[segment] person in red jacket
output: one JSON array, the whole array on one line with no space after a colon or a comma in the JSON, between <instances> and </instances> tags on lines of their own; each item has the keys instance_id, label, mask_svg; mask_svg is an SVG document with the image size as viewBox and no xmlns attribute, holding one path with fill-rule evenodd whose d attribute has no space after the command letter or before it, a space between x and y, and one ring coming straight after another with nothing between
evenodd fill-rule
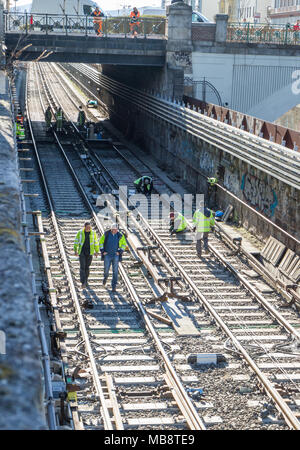
<instances>
[{"instance_id":1,"label":"person in red jacket","mask_svg":"<svg viewBox=\"0 0 300 450\"><path fill-rule=\"evenodd\" d=\"M139 30L140 23L138 20L140 16L140 14L136 7L134 7L130 14L130 30L133 36L136 38Z\"/></svg>"},{"instance_id":2,"label":"person in red jacket","mask_svg":"<svg viewBox=\"0 0 300 450\"><path fill-rule=\"evenodd\" d=\"M294 31L300 31L300 20L297 20L297 22L294 26L293 29L294 27Z\"/></svg>"}]
</instances>

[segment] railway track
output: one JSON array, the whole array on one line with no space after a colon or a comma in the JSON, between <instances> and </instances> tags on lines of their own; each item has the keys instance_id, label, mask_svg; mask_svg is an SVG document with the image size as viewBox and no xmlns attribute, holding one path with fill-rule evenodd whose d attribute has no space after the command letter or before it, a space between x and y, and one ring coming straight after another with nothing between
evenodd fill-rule
<instances>
[{"instance_id":1,"label":"railway track","mask_svg":"<svg viewBox=\"0 0 300 450\"><path fill-rule=\"evenodd\" d=\"M59 290L60 322L67 336L64 341L67 354L75 352L74 358L68 358L68 373L73 374L80 369L83 390L77 392L77 410L80 415L77 424L86 428L122 429L126 423L127 428L178 428L206 429L204 424L195 409L172 365L162 345L164 338L169 350L174 339L158 335L144 311L143 321L136 311L143 311L143 307L138 298L145 296L152 296L156 293L154 288L138 281L133 283L126 274L129 270L121 268L122 282L119 293L115 296L103 287L99 287L101 280L99 273L103 269L101 261L93 261L88 292L82 293L79 288L77 257L72 256L73 241L76 231L82 227L84 222L92 217L99 232L103 231L90 202L79 185L88 185L90 180L82 170L80 184L70 165L66 165L69 157L73 150L58 143L60 151L56 145L35 148L40 162L40 170L44 178L51 218L43 220L43 226L49 231L45 239L50 259L51 271L54 278L54 286ZM119 385L120 396L129 400L123 404L122 417L113 395L115 384ZM50 92L42 98L40 85L39 90L41 105L47 100L51 102ZM138 404L130 399L143 398L149 399L150 393L152 401ZM93 306L92 314L82 310L82 300L89 307ZM38 87L37 73L33 81L30 75L29 86L35 82ZM122 265L132 265L135 261L132 257ZM141 277L140 269L136 269L133 275ZM62 190L58 189L62 179L64 180ZM35 102L34 110L38 112L38 106ZM74 322L75 314L78 318L78 323ZM110 413L109 409L113 409L113 418ZM40 117L43 111L39 105ZM104 398L109 392L109 400ZM156 395L161 401L155 401ZM42 80L47 91L46 82ZM59 251L60 258L56 256ZM109 402L109 407L105 406Z\"/></svg>"},{"instance_id":2,"label":"railway track","mask_svg":"<svg viewBox=\"0 0 300 450\"><path fill-rule=\"evenodd\" d=\"M292 308L280 313L281 299L275 293L262 297L247 276L241 274L241 270L250 271L245 260L242 266L240 257L228 256L228 248L214 236L210 248L212 255L206 262L197 259L193 244L188 239L169 236L167 224L158 216L147 220L142 217L138 223L132 218L136 230L129 240L146 248L153 245L152 255L147 258L130 245L131 252L122 265L122 289L127 287L127 292L118 294L117 300L100 287L99 271L102 267L100 262L93 262L91 281L92 294L79 292L77 276L78 264L72 256L72 241L76 231L87 218L94 217L94 225L98 223L97 218L84 205L81 198L86 196L92 205L94 198L89 191L91 176L99 190L106 186L117 189L121 180L133 179L140 170L150 170L128 152L111 146L95 151L83 144L84 150L77 145L63 145L64 158L53 148L43 150L41 161L52 196L56 213L69 267L78 301L89 301L94 304L93 313L83 313L89 325L86 332L93 337L93 355L95 351L94 344L104 346L98 335L106 340L106 357L102 359L101 373L114 373L107 384L124 382L118 386L114 404L122 423L128 427L147 428L159 410L159 418L166 419L165 423L152 423L153 427L183 428L188 424L193 428L192 418L179 407L181 415L174 413L174 395L170 406L170 380L161 376L169 371L157 351L161 344L163 352L167 350L184 387L185 394L189 392L194 418L211 409L223 413L210 420L207 416L206 423L217 429L230 428L238 419L239 427L276 428L299 428L299 355L297 351L299 316ZM170 294L182 295L182 308L198 333L193 336L179 336L174 331L174 324L168 323L168 307L152 300L165 293L162 288L163 280L171 287ZM60 103L74 122L77 113L63 80L50 65L39 72L48 101L55 96L54 104ZM79 409L85 427L104 426L87 399L91 395L87 388L78 394ZM195 353L225 353L227 362L212 368L187 363L192 348ZM74 310L70 303L69 283L63 283L64 313L67 325L63 327L74 335L79 334L73 323ZM141 372L140 384L134 385L136 371L131 363L136 356L147 363L149 371ZM143 324L156 329L158 342L150 342L146 330L131 303L135 299L139 310L144 315ZM118 401L131 398L149 400L137 403L142 420L135 418L129 402L117 407ZM122 310L125 316L115 329L102 315L120 315ZM69 193L73 202L62 201L58 187L62 178L67 181L63 185L63 198ZM74 175L81 179L76 184L84 187L80 197L74 188ZM99 183L95 177L95 170L101 170L102 178ZM165 319L165 325L152 317L158 314ZM118 340L112 337L111 330L119 329ZM128 350L128 332L131 338L130 345L139 350ZM205 420L199 418L198 426L205 428ZM85 416L82 405L91 408ZM143 263L142 267L132 265L138 260ZM127 384L122 369L126 364ZM74 339L73 347L78 350L78 340ZM151 319L146 322L144 316L152 313ZM97 425L85 419L88 414ZM99 298L103 303L98 316ZM62 274L61 263L55 272ZM148 380L146 386L141 383L142 377ZM122 305L121 311L115 308L120 301ZM202 398L199 383L206 394ZM63 163L69 161L69 172ZM80 158L84 151L88 160ZM76 204L75 213L69 205ZM51 253L58 251L56 243ZM71 369L75 371L75 364L72 360ZM53 177L53 163L57 169ZM153 401L154 397L158 401L155 408ZM160 187L167 190L161 180ZM62 254L64 248L58 244ZM134 261L132 254L139 257ZM53 234L49 240L54 243ZM45 222L46 229L51 223Z\"/></svg>"}]
</instances>

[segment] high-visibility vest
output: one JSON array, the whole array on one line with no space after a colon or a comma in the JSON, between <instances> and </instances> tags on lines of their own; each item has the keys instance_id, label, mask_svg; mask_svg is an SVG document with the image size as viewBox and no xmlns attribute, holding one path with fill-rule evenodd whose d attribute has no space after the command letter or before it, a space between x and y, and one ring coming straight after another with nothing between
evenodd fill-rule
<instances>
[{"instance_id":1,"label":"high-visibility vest","mask_svg":"<svg viewBox=\"0 0 300 450\"><path fill-rule=\"evenodd\" d=\"M104 16L103 12L99 10L98 12L96 11L93 12L92 15L94 17L94 21L92 22L96 23L99 23L101 19L99 18Z\"/></svg>"},{"instance_id":2,"label":"high-visibility vest","mask_svg":"<svg viewBox=\"0 0 300 450\"><path fill-rule=\"evenodd\" d=\"M133 10L130 14L130 23L138 23L138 19L140 16L139 10L137 13L133 13L135 12Z\"/></svg>"},{"instance_id":3,"label":"high-visibility vest","mask_svg":"<svg viewBox=\"0 0 300 450\"><path fill-rule=\"evenodd\" d=\"M17 123L16 122L15 127L16 135L17 139L22 140L26 139L25 138L25 131L21 124Z\"/></svg>"},{"instance_id":4,"label":"high-visibility vest","mask_svg":"<svg viewBox=\"0 0 300 450\"><path fill-rule=\"evenodd\" d=\"M150 190L151 186L152 178L147 176L144 176L140 178L135 181L134 180L134 184L138 185L142 179L142 187L146 186L145 185L145 180L146 178L149 179L149 182L147 186L147 189Z\"/></svg>"},{"instance_id":5,"label":"high-visibility vest","mask_svg":"<svg viewBox=\"0 0 300 450\"><path fill-rule=\"evenodd\" d=\"M177 215L175 219L175 226L177 226L176 231L179 232L185 230L187 227L187 222L183 215L179 213L177 213Z\"/></svg>"},{"instance_id":6,"label":"high-visibility vest","mask_svg":"<svg viewBox=\"0 0 300 450\"><path fill-rule=\"evenodd\" d=\"M214 185L218 182L217 178L215 178L211 177L213 178L209 178L207 179L208 183L212 186Z\"/></svg>"},{"instance_id":7,"label":"high-visibility vest","mask_svg":"<svg viewBox=\"0 0 300 450\"><path fill-rule=\"evenodd\" d=\"M56 114L56 119L58 120L62 120L63 118L63 114L62 109L61 111L57 111Z\"/></svg>"},{"instance_id":8,"label":"high-visibility vest","mask_svg":"<svg viewBox=\"0 0 300 450\"><path fill-rule=\"evenodd\" d=\"M127 245L126 240L123 234L119 232L118 231L119 241L119 246L118 250L123 251L125 251ZM111 230L108 230L102 235L99 242L100 250L105 252L105 241L107 236L110 231Z\"/></svg>"},{"instance_id":9,"label":"high-visibility vest","mask_svg":"<svg viewBox=\"0 0 300 450\"><path fill-rule=\"evenodd\" d=\"M200 210L196 210L194 214L193 219L193 224L196 226L197 232L210 232L211 227L214 226L215 222L214 216L212 211L209 212L211 212L210 217L206 217Z\"/></svg>"},{"instance_id":10,"label":"high-visibility vest","mask_svg":"<svg viewBox=\"0 0 300 450\"><path fill-rule=\"evenodd\" d=\"M85 229L78 231L74 243L74 251L80 255L83 245L85 241ZM94 255L95 251L97 254L99 251L99 243L98 238L96 232L91 230L90 233L90 255Z\"/></svg>"}]
</instances>

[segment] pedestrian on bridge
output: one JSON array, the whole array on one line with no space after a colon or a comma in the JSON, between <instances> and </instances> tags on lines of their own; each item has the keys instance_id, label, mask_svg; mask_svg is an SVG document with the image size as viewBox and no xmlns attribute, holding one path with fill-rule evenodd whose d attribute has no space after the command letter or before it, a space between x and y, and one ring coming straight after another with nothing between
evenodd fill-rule
<instances>
[{"instance_id":1,"label":"pedestrian on bridge","mask_svg":"<svg viewBox=\"0 0 300 450\"><path fill-rule=\"evenodd\" d=\"M208 240L209 232L214 229L215 222L214 213L204 205L204 201L200 201L199 205L199 209L196 210L193 216L194 231L196 231L196 249L198 257L201 258L202 256L202 240L204 245L204 250L206 253L209 251L208 246Z\"/></svg>"},{"instance_id":2,"label":"pedestrian on bridge","mask_svg":"<svg viewBox=\"0 0 300 450\"><path fill-rule=\"evenodd\" d=\"M79 256L80 266L80 279L83 289L86 288L89 275L89 269L93 259L94 254L97 257L99 253L99 243L98 238L96 232L92 230L90 222L86 222L84 225L84 229L79 231L76 236L74 244L74 251L76 256L80 255Z\"/></svg>"},{"instance_id":3,"label":"pedestrian on bridge","mask_svg":"<svg viewBox=\"0 0 300 450\"><path fill-rule=\"evenodd\" d=\"M102 259L104 262L104 275L103 284L105 287L108 277L111 264L113 273L111 287L112 285L112 291L116 293L116 288L118 280L118 266L120 261L122 261L122 255L127 246L126 240L124 235L119 231L118 224L112 224L111 229L107 231L101 236L100 241L100 248Z\"/></svg>"},{"instance_id":4,"label":"pedestrian on bridge","mask_svg":"<svg viewBox=\"0 0 300 450\"><path fill-rule=\"evenodd\" d=\"M86 117L85 113L81 105L79 107L79 111L77 120L78 128L79 126L82 130L85 124L86 118Z\"/></svg>"},{"instance_id":5,"label":"pedestrian on bridge","mask_svg":"<svg viewBox=\"0 0 300 450\"><path fill-rule=\"evenodd\" d=\"M140 18L140 13L136 7L134 7L130 14L130 30L133 36L134 37L136 38L137 37L140 25L140 23L138 19Z\"/></svg>"},{"instance_id":6,"label":"pedestrian on bridge","mask_svg":"<svg viewBox=\"0 0 300 450\"><path fill-rule=\"evenodd\" d=\"M153 181L151 177L149 176L142 176L142 177L134 181L135 186L138 193L141 193L145 195L151 195L151 193L153 189Z\"/></svg>"},{"instance_id":7,"label":"pedestrian on bridge","mask_svg":"<svg viewBox=\"0 0 300 450\"><path fill-rule=\"evenodd\" d=\"M63 112L61 108L62 107L59 107L56 113L56 130L57 132L61 132L63 128L63 123L64 117Z\"/></svg>"},{"instance_id":8,"label":"pedestrian on bridge","mask_svg":"<svg viewBox=\"0 0 300 450\"><path fill-rule=\"evenodd\" d=\"M45 121L47 133L50 130L52 118L52 113L51 108L52 107L48 106L45 112Z\"/></svg>"},{"instance_id":9,"label":"pedestrian on bridge","mask_svg":"<svg viewBox=\"0 0 300 450\"><path fill-rule=\"evenodd\" d=\"M97 6L92 14L92 15L94 18L93 22L94 24L94 28L97 35L98 36L102 36L102 19L100 18L104 17L104 13L100 10L98 6Z\"/></svg>"}]
</instances>

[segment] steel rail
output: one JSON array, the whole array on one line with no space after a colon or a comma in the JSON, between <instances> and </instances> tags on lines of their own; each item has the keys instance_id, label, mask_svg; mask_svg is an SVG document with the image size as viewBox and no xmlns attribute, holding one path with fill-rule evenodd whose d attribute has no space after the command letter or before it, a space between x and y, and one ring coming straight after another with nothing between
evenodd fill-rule
<instances>
[{"instance_id":1,"label":"steel rail","mask_svg":"<svg viewBox=\"0 0 300 450\"><path fill-rule=\"evenodd\" d=\"M36 143L30 118L30 111L29 107L27 113L29 120L28 121L33 144L43 185L50 208L51 219L56 233L57 240L61 254L69 285L71 294L78 316L79 324L91 365L92 375L97 393L101 403L100 411L103 419L105 429L109 430L113 430L113 427L106 403L102 387L100 382L97 368L83 316L73 280L71 271L69 266L60 231L57 221L52 200L47 181L45 177L38 150ZM45 108L41 96L40 88L37 75L36 80L39 91L41 106L45 112ZM55 132L53 130L57 143L59 142L58 138Z\"/></svg>"},{"instance_id":2,"label":"steel rail","mask_svg":"<svg viewBox=\"0 0 300 450\"><path fill-rule=\"evenodd\" d=\"M121 262L119 266L122 278L133 300L141 314L144 321L155 342L164 362L167 372L170 376L173 386L180 392L181 404L179 408L185 416L188 421L190 428L196 430L205 430L206 428L202 420L198 414L175 371L169 358L161 343L156 331L155 330L132 284L127 275ZM103 234L104 230L98 217L84 190L60 142L57 141L59 147L79 189L83 198L88 206L99 231ZM94 179L96 183L98 182Z\"/></svg>"}]
</instances>

